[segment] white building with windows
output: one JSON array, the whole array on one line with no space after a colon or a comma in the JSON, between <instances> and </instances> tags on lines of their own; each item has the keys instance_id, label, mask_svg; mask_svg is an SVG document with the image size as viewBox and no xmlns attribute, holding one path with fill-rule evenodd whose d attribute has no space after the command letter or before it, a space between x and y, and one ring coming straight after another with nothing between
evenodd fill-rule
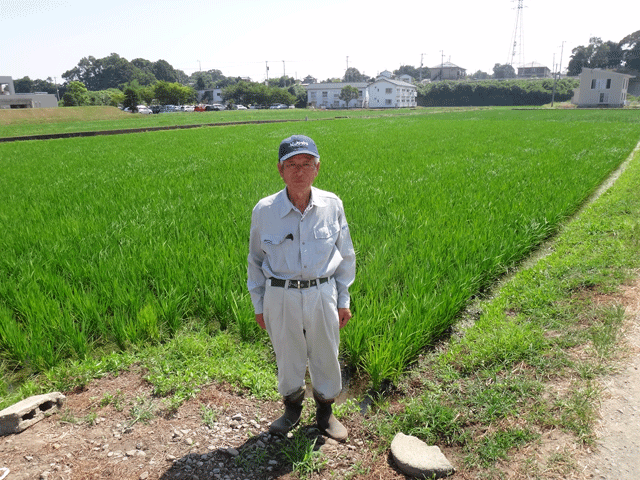
<instances>
[{"instance_id":1,"label":"white building with windows","mask_svg":"<svg viewBox=\"0 0 640 480\"><path fill-rule=\"evenodd\" d=\"M368 86L369 100L369 108L404 108L417 106L417 89L415 85L403 81L381 76Z\"/></svg>"},{"instance_id":2,"label":"white building with windows","mask_svg":"<svg viewBox=\"0 0 640 480\"><path fill-rule=\"evenodd\" d=\"M306 84L308 106L315 108L334 108L338 109L347 108L400 108L417 106L417 88L413 84L381 75L371 84L364 82ZM342 89L349 84L358 89L359 95L357 99L350 101L348 106L340 97Z\"/></svg>"},{"instance_id":3,"label":"white building with windows","mask_svg":"<svg viewBox=\"0 0 640 480\"><path fill-rule=\"evenodd\" d=\"M306 85L307 95L307 103L309 107L320 108L366 108L366 98L367 82L355 82L337 83L324 83L310 84ZM359 95L357 99L350 101L348 107L345 101L340 99L340 95L343 88L348 85L352 86L358 89Z\"/></svg>"},{"instance_id":4,"label":"white building with windows","mask_svg":"<svg viewBox=\"0 0 640 480\"><path fill-rule=\"evenodd\" d=\"M36 108L53 108L58 107L58 101L55 95L46 93L16 93L12 77L8 76L0 76L0 109Z\"/></svg>"},{"instance_id":5,"label":"white building with windows","mask_svg":"<svg viewBox=\"0 0 640 480\"><path fill-rule=\"evenodd\" d=\"M579 107L623 107L627 99L627 93L629 86L629 81L634 76L600 69L595 69L583 68L579 77L580 81L580 85L577 91L575 92L571 102Z\"/></svg>"}]
</instances>

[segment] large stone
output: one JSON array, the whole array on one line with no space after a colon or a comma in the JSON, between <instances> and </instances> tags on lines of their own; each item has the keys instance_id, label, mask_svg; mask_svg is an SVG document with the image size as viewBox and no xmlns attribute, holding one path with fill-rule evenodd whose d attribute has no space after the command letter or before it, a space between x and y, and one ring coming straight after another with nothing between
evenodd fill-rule
<instances>
[{"instance_id":1,"label":"large stone","mask_svg":"<svg viewBox=\"0 0 640 480\"><path fill-rule=\"evenodd\" d=\"M23 400L1 411L0 412L0 436L19 433L51 414L55 413L60 410L66 399L64 395L59 392L54 392L48 394L33 396Z\"/></svg>"},{"instance_id":2,"label":"large stone","mask_svg":"<svg viewBox=\"0 0 640 480\"><path fill-rule=\"evenodd\" d=\"M391 445L391 453L394 460L399 469L406 474L413 477L430 479L435 478L443 478L454 473L455 469L445 456L437 446L429 446L425 443L416 437L405 435L400 432L394 438Z\"/></svg>"}]
</instances>

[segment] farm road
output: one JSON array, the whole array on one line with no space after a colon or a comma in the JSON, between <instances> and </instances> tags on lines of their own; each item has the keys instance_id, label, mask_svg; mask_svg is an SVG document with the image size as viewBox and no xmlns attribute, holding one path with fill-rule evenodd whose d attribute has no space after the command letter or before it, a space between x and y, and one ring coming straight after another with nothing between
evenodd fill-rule
<instances>
[{"instance_id":1,"label":"farm road","mask_svg":"<svg viewBox=\"0 0 640 480\"><path fill-rule=\"evenodd\" d=\"M640 476L640 279L632 286L623 288L623 297L622 302L629 320L620 343L625 355L616 374L602 379L603 399L601 405L600 418L595 428L597 437L597 451L592 453L580 461L580 469L586 479L609 480L637 480Z\"/></svg>"}]
</instances>

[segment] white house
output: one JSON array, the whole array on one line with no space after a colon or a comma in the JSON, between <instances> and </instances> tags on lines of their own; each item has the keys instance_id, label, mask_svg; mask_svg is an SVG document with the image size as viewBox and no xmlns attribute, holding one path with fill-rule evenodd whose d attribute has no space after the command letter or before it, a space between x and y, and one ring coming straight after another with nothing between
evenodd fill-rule
<instances>
[{"instance_id":1,"label":"white house","mask_svg":"<svg viewBox=\"0 0 640 480\"><path fill-rule=\"evenodd\" d=\"M201 102L204 96L208 91L209 95L210 100L211 98L211 103L214 104L218 103L221 104L223 103L222 92L222 88L213 88L215 89L197 90L197 102Z\"/></svg>"},{"instance_id":2,"label":"white house","mask_svg":"<svg viewBox=\"0 0 640 480\"><path fill-rule=\"evenodd\" d=\"M368 86L369 104L369 108L392 108L417 107L417 89L415 85L402 81L381 76Z\"/></svg>"},{"instance_id":3,"label":"white house","mask_svg":"<svg viewBox=\"0 0 640 480\"><path fill-rule=\"evenodd\" d=\"M444 62L440 64L430 68L431 74L431 81L452 80L460 80L466 76L466 69L460 67L450 62Z\"/></svg>"},{"instance_id":4,"label":"white house","mask_svg":"<svg viewBox=\"0 0 640 480\"><path fill-rule=\"evenodd\" d=\"M367 84L366 82L355 82L337 83L319 83L306 85L308 106L316 108L330 108L365 107ZM348 106L344 101L340 99L340 95L343 88L348 85L352 86L358 89L359 95L357 99L350 101Z\"/></svg>"},{"instance_id":5,"label":"white house","mask_svg":"<svg viewBox=\"0 0 640 480\"><path fill-rule=\"evenodd\" d=\"M58 107L58 101L55 95L46 93L32 93L26 94L20 93L16 94L13 79L9 76L0 76L0 109L33 108L49 108Z\"/></svg>"},{"instance_id":6,"label":"white house","mask_svg":"<svg viewBox=\"0 0 640 480\"><path fill-rule=\"evenodd\" d=\"M595 69L583 68L579 77L580 81L580 85L577 91L575 92L571 102L579 107L620 107L624 106L627 98L627 93L629 86L629 81L634 76L600 69Z\"/></svg>"}]
</instances>

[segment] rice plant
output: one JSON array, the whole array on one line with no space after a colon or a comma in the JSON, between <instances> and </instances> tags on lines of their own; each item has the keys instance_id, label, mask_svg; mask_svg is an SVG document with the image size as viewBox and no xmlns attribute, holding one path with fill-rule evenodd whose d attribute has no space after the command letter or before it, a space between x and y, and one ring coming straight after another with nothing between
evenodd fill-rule
<instances>
[{"instance_id":1,"label":"rice plant","mask_svg":"<svg viewBox=\"0 0 640 480\"><path fill-rule=\"evenodd\" d=\"M517 263L581 205L594 189L623 161L638 141L638 112L536 111L489 110L464 112L267 125L245 125L117 136L0 144L0 354L11 366L45 369L65 358L83 358L98 346L125 349L137 344L162 343L173 337L186 322L197 321L209 325L211 331L235 329L248 341L263 334L253 322L253 310L246 288L246 262L251 209L260 198L284 187L276 171L277 145L292 133L304 133L317 140L323 165L315 186L336 192L344 201L357 254L357 279L351 290L354 317L342 334L344 354L351 363L367 371L375 385L398 376L418 353L445 333L469 298Z\"/></svg>"}]
</instances>

